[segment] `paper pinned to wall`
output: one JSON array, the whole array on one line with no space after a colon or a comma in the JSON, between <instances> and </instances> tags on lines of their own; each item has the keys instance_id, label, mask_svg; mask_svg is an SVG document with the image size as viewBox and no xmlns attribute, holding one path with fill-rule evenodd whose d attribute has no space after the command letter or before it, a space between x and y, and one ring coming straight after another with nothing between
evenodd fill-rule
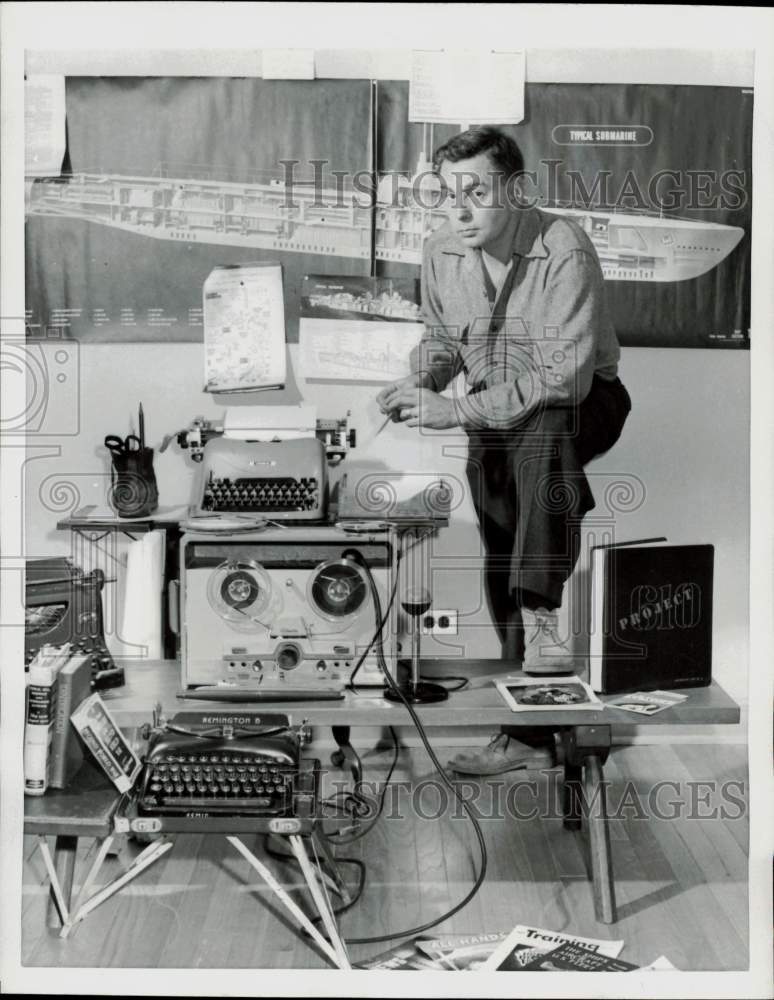
<instances>
[{"instance_id":1,"label":"paper pinned to wall","mask_svg":"<svg viewBox=\"0 0 774 1000\"><path fill-rule=\"evenodd\" d=\"M308 381L352 381L374 383L387 383L409 375L409 353L420 339L423 328L421 324L413 324L395 329L388 324L384 330L367 323L351 323L346 328L332 329L324 320L302 319L300 325L299 362L300 374Z\"/></svg>"},{"instance_id":2,"label":"paper pinned to wall","mask_svg":"<svg viewBox=\"0 0 774 1000\"><path fill-rule=\"evenodd\" d=\"M29 177L60 176L65 152L65 124L66 118L65 95L65 79L63 75L45 74L31 74L25 81L24 93L25 135L25 175Z\"/></svg>"},{"instance_id":3,"label":"paper pinned to wall","mask_svg":"<svg viewBox=\"0 0 774 1000\"><path fill-rule=\"evenodd\" d=\"M524 117L525 51L496 52L492 51L462 50L427 51L415 50L412 54L409 105L409 121L460 124L509 124L521 122Z\"/></svg>"},{"instance_id":4,"label":"paper pinned to wall","mask_svg":"<svg viewBox=\"0 0 774 1000\"><path fill-rule=\"evenodd\" d=\"M409 374L409 354L421 337L424 328L421 319L418 282L415 278L375 278L348 276L312 275L305 277L302 289L299 335L299 373L308 381L348 381L374 383L387 383Z\"/></svg>"},{"instance_id":5,"label":"paper pinned to wall","mask_svg":"<svg viewBox=\"0 0 774 1000\"><path fill-rule=\"evenodd\" d=\"M221 265L214 268L204 283L203 296L204 301L203 312L205 359L205 391L217 393L253 391L284 386L286 375L284 308L281 265L277 263L249 263L236 265Z\"/></svg>"}]
</instances>

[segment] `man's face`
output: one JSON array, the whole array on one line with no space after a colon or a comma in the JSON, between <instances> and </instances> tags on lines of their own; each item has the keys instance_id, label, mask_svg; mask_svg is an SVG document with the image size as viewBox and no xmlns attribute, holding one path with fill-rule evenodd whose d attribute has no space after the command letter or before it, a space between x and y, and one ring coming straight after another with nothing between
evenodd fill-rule
<instances>
[{"instance_id":1,"label":"man's face","mask_svg":"<svg viewBox=\"0 0 774 1000\"><path fill-rule=\"evenodd\" d=\"M453 231L467 247L487 249L500 243L507 232L515 227L516 209L510 204L502 171L495 167L487 153L482 153L468 159L456 162L442 161L439 174L444 197L443 205Z\"/></svg>"}]
</instances>

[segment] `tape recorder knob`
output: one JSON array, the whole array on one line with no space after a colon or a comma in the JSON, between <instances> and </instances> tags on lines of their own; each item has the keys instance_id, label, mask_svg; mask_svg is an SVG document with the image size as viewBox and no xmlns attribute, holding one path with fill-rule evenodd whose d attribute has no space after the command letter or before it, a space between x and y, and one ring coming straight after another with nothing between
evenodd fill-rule
<instances>
[{"instance_id":1,"label":"tape recorder knob","mask_svg":"<svg viewBox=\"0 0 774 1000\"><path fill-rule=\"evenodd\" d=\"M278 648L275 656L277 665L280 669L287 670L291 670L298 666L301 659L301 650L294 644L286 644Z\"/></svg>"}]
</instances>

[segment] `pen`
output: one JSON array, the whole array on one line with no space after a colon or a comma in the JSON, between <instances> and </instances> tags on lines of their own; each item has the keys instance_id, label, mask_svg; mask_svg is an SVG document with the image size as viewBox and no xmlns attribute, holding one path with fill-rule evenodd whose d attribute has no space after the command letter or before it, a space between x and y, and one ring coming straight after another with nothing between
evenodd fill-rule
<instances>
[{"instance_id":1,"label":"pen","mask_svg":"<svg viewBox=\"0 0 774 1000\"><path fill-rule=\"evenodd\" d=\"M392 419L392 415L388 413L388 415L384 421L377 430L374 435L374 439L380 434Z\"/></svg>"},{"instance_id":2,"label":"pen","mask_svg":"<svg viewBox=\"0 0 774 1000\"><path fill-rule=\"evenodd\" d=\"M139 424L138 422L140 445L141 449L144 449L145 445L144 418L143 408L141 402L139 405Z\"/></svg>"}]
</instances>

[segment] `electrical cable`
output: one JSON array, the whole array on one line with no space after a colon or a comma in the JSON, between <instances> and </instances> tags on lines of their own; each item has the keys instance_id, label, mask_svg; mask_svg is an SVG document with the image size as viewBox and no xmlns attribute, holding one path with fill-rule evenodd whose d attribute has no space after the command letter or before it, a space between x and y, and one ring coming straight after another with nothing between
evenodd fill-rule
<instances>
[{"instance_id":1,"label":"electrical cable","mask_svg":"<svg viewBox=\"0 0 774 1000\"><path fill-rule=\"evenodd\" d=\"M355 677L372 647L377 641L381 647L382 632L391 612L397 593L399 578L399 569L402 558L410 551L432 534L433 529L429 529L425 534L417 538L412 544L405 546L402 536L396 558L396 568L395 577L388 604L384 617L382 617L380 603L377 595L375 602L377 627L366 648L354 668L346 685L347 689L357 693L357 689L353 683ZM377 594L368 564L360 557L357 561L364 566L369 582L372 595ZM383 651L376 654L383 660Z\"/></svg>"},{"instance_id":2,"label":"electrical cable","mask_svg":"<svg viewBox=\"0 0 774 1000\"><path fill-rule=\"evenodd\" d=\"M330 843L338 845L348 845L357 841L369 833L381 816L383 811L386 793L399 757L399 746L396 733L393 727L389 727L393 740L394 754L388 773L383 783L375 814L366 827L357 827L357 832L345 839L340 838L338 830L328 833L321 829L322 836ZM364 814L355 812L352 818L359 819L370 811L370 803L361 795L360 788L363 784L361 780L355 786L353 792L347 793L355 802L358 807L365 810ZM324 800L321 804L325 807L329 800Z\"/></svg>"},{"instance_id":3,"label":"electrical cable","mask_svg":"<svg viewBox=\"0 0 774 1000\"><path fill-rule=\"evenodd\" d=\"M368 644L360 657L351 674L346 687L357 694L357 689L354 684L354 679L375 642L381 651L381 638L384 627L390 615L397 594L399 574L398 570L402 557L402 552L399 548L396 558L396 568L395 577L388 604L384 617L381 616L381 608L378 599L375 605L377 626ZM367 566L369 586L373 594L374 586L370 571Z\"/></svg>"},{"instance_id":4,"label":"electrical cable","mask_svg":"<svg viewBox=\"0 0 774 1000\"><path fill-rule=\"evenodd\" d=\"M424 678L435 683L443 682L448 683L456 682L457 686L446 688L451 694L462 690L467 687L469 682L467 678L457 677L440 677L434 676L431 678Z\"/></svg>"},{"instance_id":5,"label":"electrical cable","mask_svg":"<svg viewBox=\"0 0 774 1000\"><path fill-rule=\"evenodd\" d=\"M488 863L488 856L482 830L466 799L462 796L446 774L428 740L420 719L413 707L391 675L385 664L381 643L377 643L377 659L388 685L397 695L409 713L426 751L443 783L455 797L472 823L478 841L481 857L481 867L472 887L463 899L443 915L420 926L384 935L344 939L346 944L364 944L381 943L398 938L414 936L421 934L453 916L467 905L479 891L485 879ZM342 554L347 558L351 558L363 566L368 578L376 610L377 620L381 620L381 608L377 588L367 563L358 550L354 549Z\"/></svg>"}]
</instances>

